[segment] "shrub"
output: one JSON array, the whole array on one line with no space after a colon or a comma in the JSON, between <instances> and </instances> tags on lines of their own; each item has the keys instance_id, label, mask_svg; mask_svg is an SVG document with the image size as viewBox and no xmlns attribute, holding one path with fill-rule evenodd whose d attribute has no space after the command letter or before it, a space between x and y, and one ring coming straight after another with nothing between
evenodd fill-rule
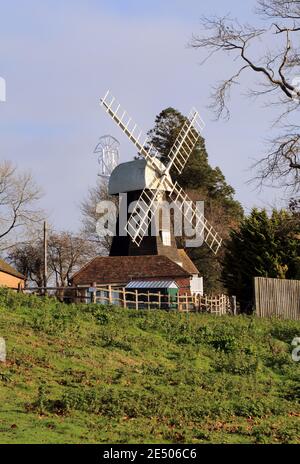
<instances>
[{"instance_id":1,"label":"shrub","mask_svg":"<svg viewBox=\"0 0 300 464\"><path fill-rule=\"evenodd\" d=\"M297 336L299 336L299 328L298 324L293 321L285 321L284 322L276 320L278 321L274 321L274 325L272 328L270 333L272 337L273 337L284 342L289 344L290 345L293 339Z\"/></svg>"},{"instance_id":2,"label":"shrub","mask_svg":"<svg viewBox=\"0 0 300 464\"><path fill-rule=\"evenodd\" d=\"M258 369L259 363L257 358L253 356L248 356L244 353L240 353L228 354L220 353L215 360L215 370L221 372L226 372L231 374L240 375L249 375L255 373Z\"/></svg>"}]
</instances>

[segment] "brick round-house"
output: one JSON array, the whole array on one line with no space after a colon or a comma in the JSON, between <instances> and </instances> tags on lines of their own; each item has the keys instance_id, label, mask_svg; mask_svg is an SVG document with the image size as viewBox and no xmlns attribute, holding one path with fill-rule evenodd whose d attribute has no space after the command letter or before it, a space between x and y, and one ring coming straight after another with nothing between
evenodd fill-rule
<instances>
[{"instance_id":1,"label":"brick round-house","mask_svg":"<svg viewBox=\"0 0 300 464\"><path fill-rule=\"evenodd\" d=\"M191 282L196 279L199 279L197 269L185 253L184 262L177 263L165 256L161 255L129 256L108 256L104 257L100 256L96 257L88 263L76 273L72 277L72 286L92 286L94 285L101 286L125 287L131 280L156 281L175 281L178 287L179 294L191 293Z\"/></svg>"}]
</instances>

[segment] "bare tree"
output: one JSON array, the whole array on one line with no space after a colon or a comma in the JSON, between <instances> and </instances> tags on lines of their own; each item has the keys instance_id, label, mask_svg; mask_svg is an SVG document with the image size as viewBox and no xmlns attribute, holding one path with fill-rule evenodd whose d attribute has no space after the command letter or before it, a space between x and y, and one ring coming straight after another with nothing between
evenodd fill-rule
<instances>
[{"instance_id":1,"label":"bare tree","mask_svg":"<svg viewBox=\"0 0 300 464\"><path fill-rule=\"evenodd\" d=\"M233 86L240 83L243 75L248 71L259 77L258 84L254 83L250 92L250 96L265 97L268 104L278 106L280 114L274 123L282 125L282 133L273 137L270 141L270 149L255 165L258 170L258 177L261 182L268 180L296 191L300 189L299 177L300 173L300 127L296 119L300 109L300 0L258 0L256 11L266 22L266 27L259 28L246 24L241 24L236 20L227 16L223 17L202 18L201 22L203 29L200 35L193 36L190 46L197 49L203 49L208 52L202 63L219 53L227 54L236 67L235 71L226 79L218 83L212 94L212 106L217 118L223 117L230 118L228 103L230 92ZM270 41L272 45L270 50Z\"/></svg>"},{"instance_id":2,"label":"bare tree","mask_svg":"<svg viewBox=\"0 0 300 464\"><path fill-rule=\"evenodd\" d=\"M53 230L49 232L48 243L48 284L63 287L70 285L71 275L95 256L93 244L83 238L77 236L70 232L54 232ZM36 230L33 238L24 242L16 244L10 248L6 256L7 260L13 264L19 272L26 276L27 283L33 283L40 287L44 287L44 247L40 232Z\"/></svg>"},{"instance_id":3,"label":"bare tree","mask_svg":"<svg viewBox=\"0 0 300 464\"><path fill-rule=\"evenodd\" d=\"M85 238L92 241L95 246L95 251L99 254L106 254L109 252L111 244L111 237L107 236L99 237L96 227L97 225L97 221L101 215L97 211L97 205L102 201L108 200L112 201L116 204L117 201L116 198L108 194L108 183L98 179L96 186L89 189L87 197L82 202L80 206L82 215L82 220L83 228L82 233Z\"/></svg>"},{"instance_id":4,"label":"bare tree","mask_svg":"<svg viewBox=\"0 0 300 464\"><path fill-rule=\"evenodd\" d=\"M44 284L44 266L43 245L42 240L38 239L30 242L21 243L14 245L9 251L7 255L8 261L12 263L18 271L22 273L25 277L27 282L33 282L38 287L42 287Z\"/></svg>"},{"instance_id":5,"label":"bare tree","mask_svg":"<svg viewBox=\"0 0 300 464\"><path fill-rule=\"evenodd\" d=\"M41 196L41 192L34 182L30 173L18 173L17 169L8 161L4 161L0 163L0 240L6 239L9 234L15 230L36 222L41 219L41 211L36 208L37 201Z\"/></svg>"},{"instance_id":6,"label":"bare tree","mask_svg":"<svg viewBox=\"0 0 300 464\"><path fill-rule=\"evenodd\" d=\"M70 284L71 275L90 260L94 255L94 248L88 241L69 232L62 232L60 233L51 233L48 242L48 259L49 267L52 271L55 277L56 286L64 287Z\"/></svg>"}]
</instances>

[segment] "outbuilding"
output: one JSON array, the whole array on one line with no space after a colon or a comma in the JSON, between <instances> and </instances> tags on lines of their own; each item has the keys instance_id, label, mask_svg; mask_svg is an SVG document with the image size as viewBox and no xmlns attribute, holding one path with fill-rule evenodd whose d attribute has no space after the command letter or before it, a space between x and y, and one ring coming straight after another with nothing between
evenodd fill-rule
<instances>
[{"instance_id":1,"label":"outbuilding","mask_svg":"<svg viewBox=\"0 0 300 464\"><path fill-rule=\"evenodd\" d=\"M72 286L77 287L81 297L90 299L89 288L110 286L112 290L120 288L125 288L134 284L132 282L147 282L154 288L153 285L163 293L162 285L165 285L165 290L167 294L172 291L179 295L192 294L191 284L195 281L197 270L190 260L186 259L184 263L177 263L165 256L159 255L146 255L144 256L108 256L104 257L100 256L96 257L88 263L76 273L72 277ZM172 284L169 289L165 282ZM176 291L170 288L175 285ZM201 285L198 293L201 293L202 285Z\"/></svg>"},{"instance_id":2,"label":"outbuilding","mask_svg":"<svg viewBox=\"0 0 300 464\"><path fill-rule=\"evenodd\" d=\"M0 260L0 287L4 287L3 286L7 287L18 290L16 289L24 288L25 281L25 277L9 264L8 263L1 259Z\"/></svg>"},{"instance_id":3,"label":"outbuilding","mask_svg":"<svg viewBox=\"0 0 300 464\"><path fill-rule=\"evenodd\" d=\"M147 281L141 280L131 280L126 286L126 290L138 292L138 298L141 303L138 305L142 308L144 303L147 308L149 302L157 302L157 296L159 293L161 300L159 303L159 308L173 308L171 307L177 308L177 301L179 290L178 286L176 282L171 280L151 280Z\"/></svg>"}]
</instances>

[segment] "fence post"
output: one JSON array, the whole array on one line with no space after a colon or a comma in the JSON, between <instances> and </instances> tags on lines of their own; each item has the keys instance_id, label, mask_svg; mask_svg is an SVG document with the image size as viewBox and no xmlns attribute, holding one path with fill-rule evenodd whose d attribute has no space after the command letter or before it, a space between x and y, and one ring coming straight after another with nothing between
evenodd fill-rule
<instances>
[{"instance_id":1,"label":"fence post","mask_svg":"<svg viewBox=\"0 0 300 464\"><path fill-rule=\"evenodd\" d=\"M158 294L158 309L161 309L161 291L159 291Z\"/></svg>"},{"instance_id":2,"label":"fence post","mask_svg":"<svg viewBox=\"0 0 300 464\"><path fill-rule=\"evenodd\" d=\"M109 296L109 304L112 304L113 300L112 302L112 290L111 285L108 286Z\"/></svg>"},{"instance_id":3,"label":"fence post","mask_svg":"<svg viewBox=\"0 0 300 464\"><path fill-rule=\"evenodd\" d=\"M138 310L138 291L136 288L135 293L135 298L136 310Z\"/></svg>"},{"instance_id":4,"label":"fence post","mask_svg":"<svg viewBox=\"0 0 300 464\"><path fill-rule=\"evenodd\" d=\"M94 291L96 290L96 286L97 286L96 282L93 282L92 286L94 290L93 290L92 297L92 302L95 303L97 302L96 297L97 299L97 291Z\"/></svg>"},{"instance_id":5,"label":"fence post","mask_svg":"<svg viewBox=\"0 0 300 464\"><path fill-rule=\"evenodd\" d=\"M237 314L237 307L236 296L233 295L231 298L231 308L234 316L238 315Z\"/></svg>"},{"instance_id":6,"label":"fence post","mask_svg":"<svg viewBox=\"0 0 300 464\"><path fill-rule=\"evenodd\" d=\"M123 303L123 307L126 308L126 290L123 286L122 291L123 299L122 297Z\"/></svg>"},{"instance_id":7,"label":"fence post","mask_svg":"<svg viewBox=\"0 0 300 464\"><path fill-rule=\"evenodd\" d=\"M193 297L193 304L194 310L195 312L199 312L198 302L198 298L197 294L194 294Z\"/></svg>"},{"instance_id":8,"label":"fence post","mask_svg":"<svg viewBox=\"0 0 300 464\"><path fill-rule=\"evenodd\" d=\"M77 303L78 303L78 294L77 285L74 292L74 302Z\"/></svg>"}]
</instances>

